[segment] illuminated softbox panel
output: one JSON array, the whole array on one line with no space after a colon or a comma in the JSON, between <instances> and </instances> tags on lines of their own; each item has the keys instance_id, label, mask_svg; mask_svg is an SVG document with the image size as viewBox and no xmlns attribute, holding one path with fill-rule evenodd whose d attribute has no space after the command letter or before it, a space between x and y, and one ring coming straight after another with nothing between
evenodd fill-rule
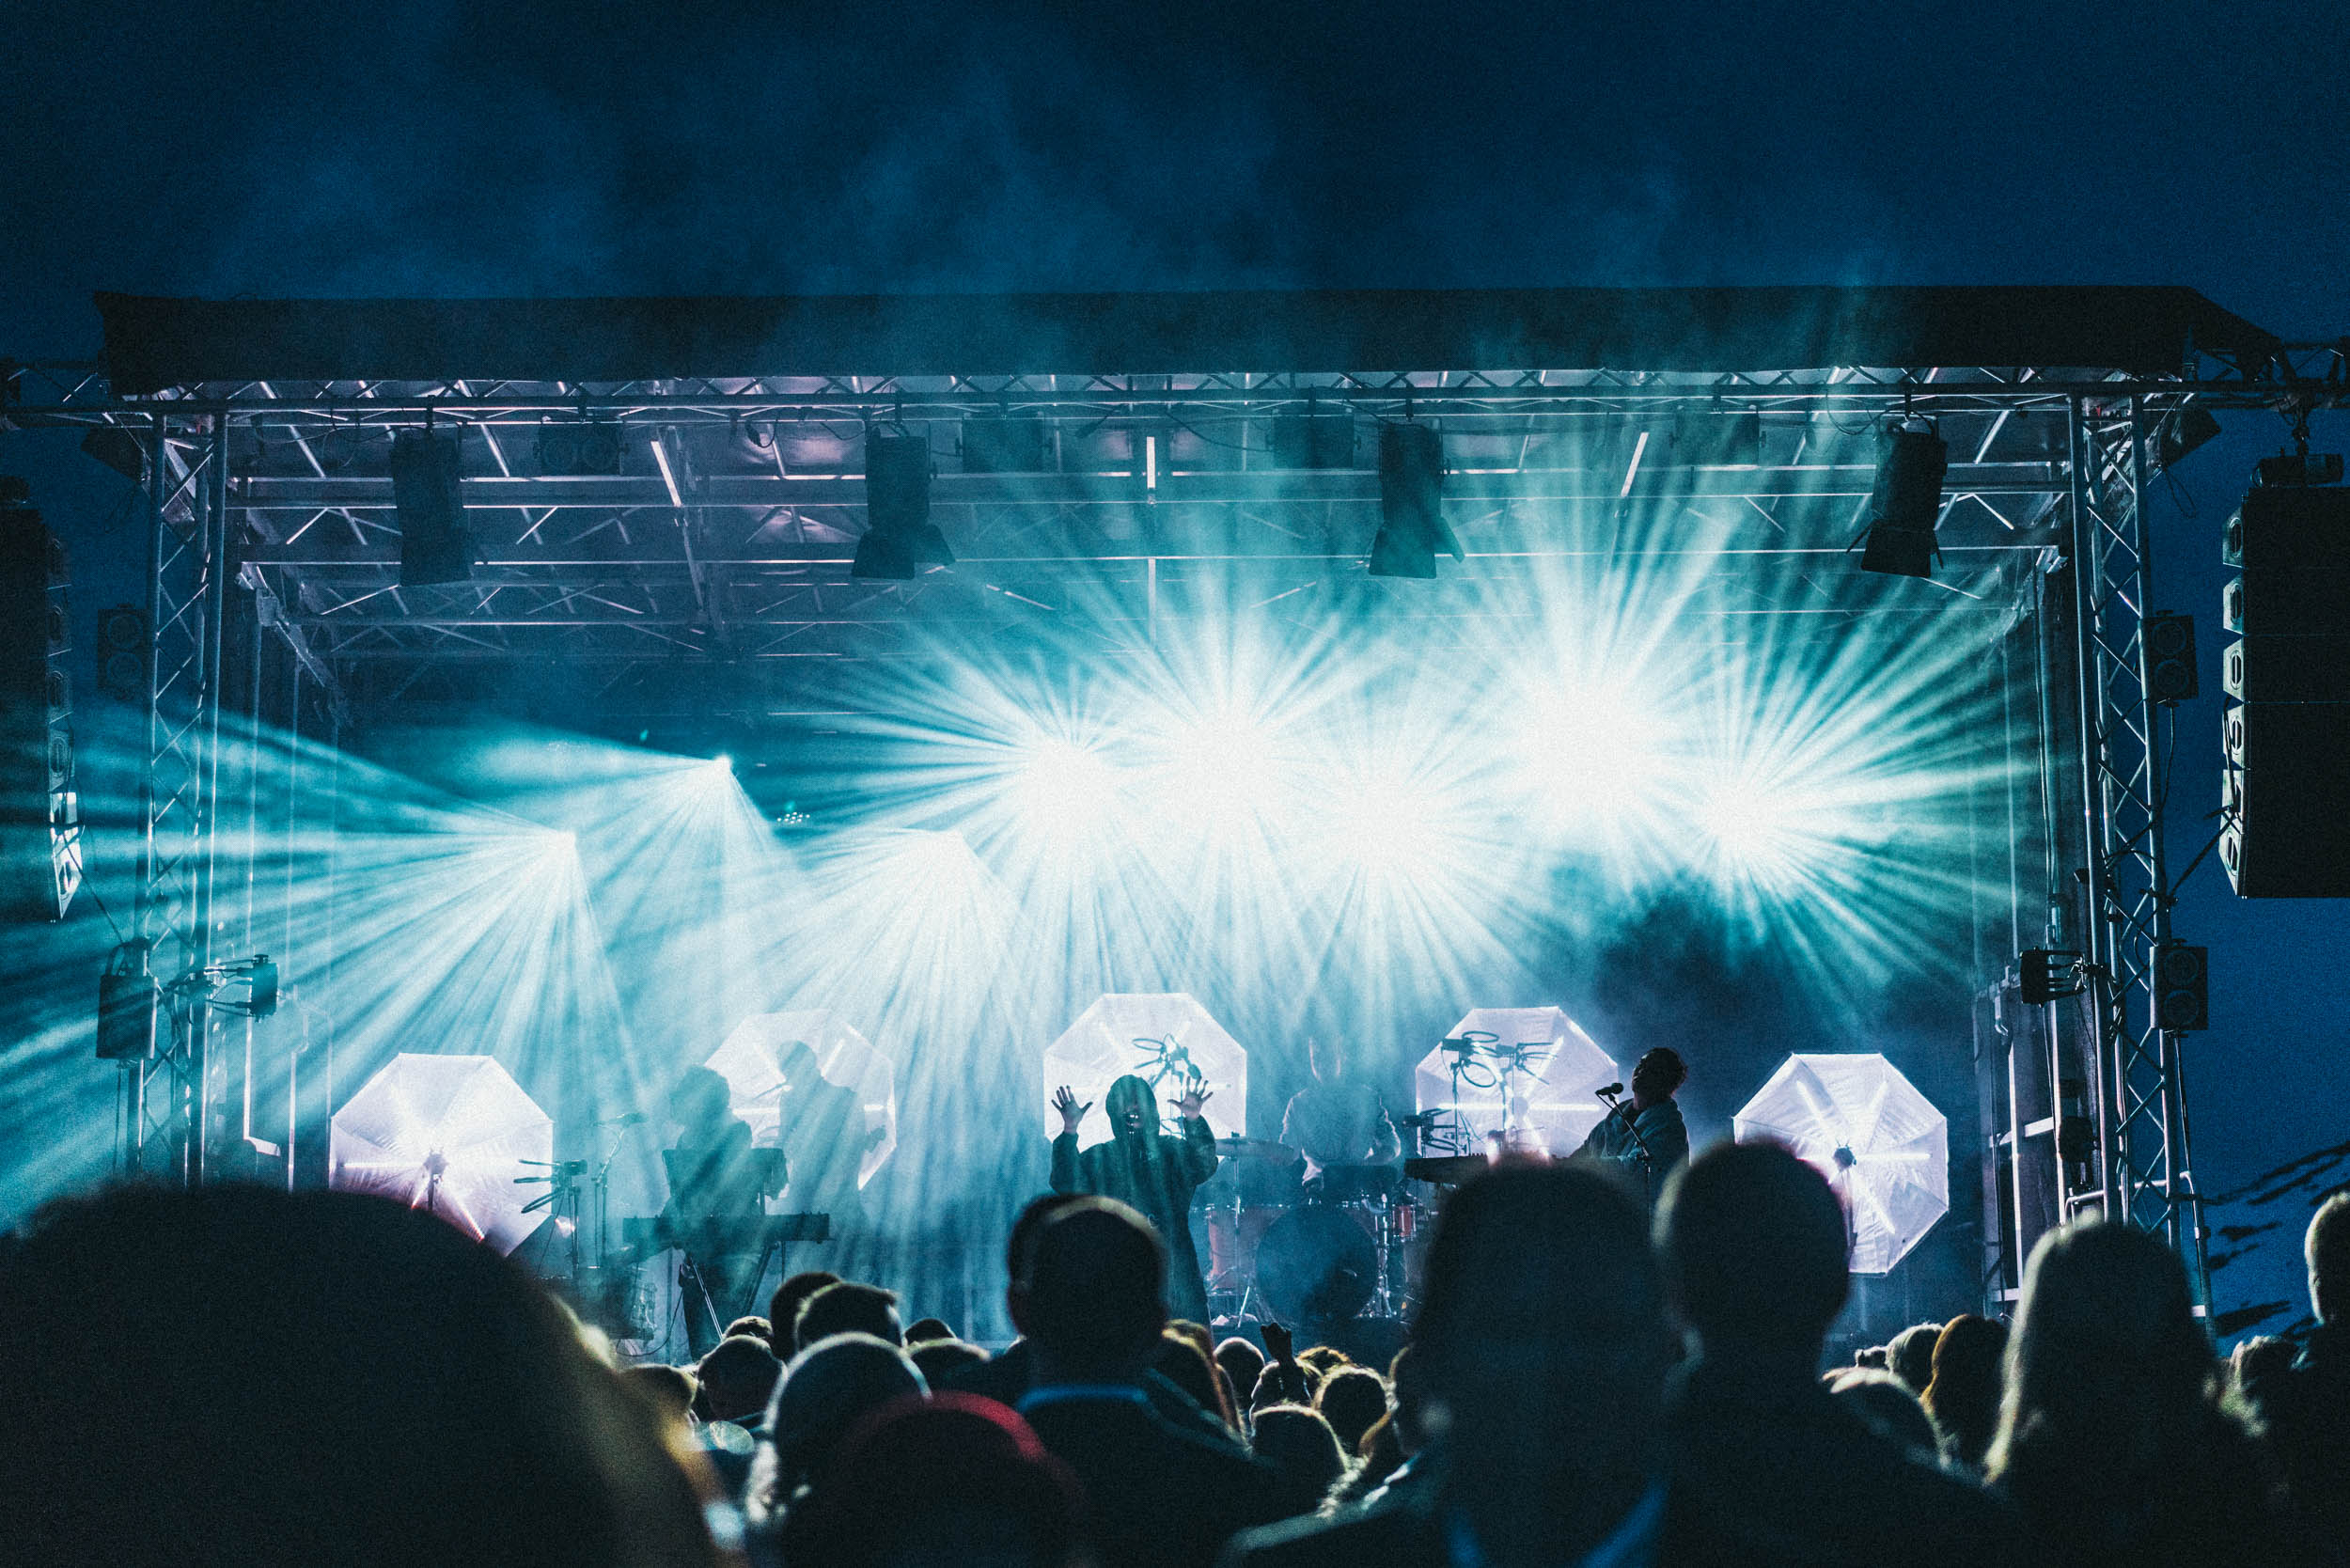
<instances>
[{"instance_id":1,"label":"illuminated softbox panel","mask_svg":"<svg viewBox=\"0 0 2350 1568\"><path fill-rule=\"evenodd\" d=\"M1471 1009L1453 1027L1450 1037L1492 1036L1492 1047L1469 1055L1455 1084L1455 1057L1439 1045L1421 1058L1415 1070L1415 1108L1423 1113L1452 1110L1457 1088L1464 1152L1474 1152L1480 1139L1504 1127L1511 1096L1519 1102L1510 1124L1533 1130L1548 1152L1559 1155L1572 1153L1606 1113L1593 1090L1620 1077L1617 1064L1561 1010L1555 1007ZM1503 1075L1503 1062L1493 1051L1527 1048L1530 1072Z\"/></svg>"},{"instance_id":2,"label":"illuminated softbox panel","mask_svg":"<svg viewBox=\"0 0 2350 1568\"><path fill-rule=\"evenodd\" d=\"M728 1079L732 1113L751 1126L755 1147L775 1147L778 1145L784 1081L778 1066L782 1052L795 1043L804 1043L814 1052L821 1074L829 1084L856 1092L868 1137L877 1129L882 1137L864 1151L858 1168L858 1187L865 1187L896 1150L898 1115L892 1059L834 1010L817 1009L756 1015L744 1020L704 1065Z\"/></svg>"},{"instance_id":3,"label":"illuminated softbox panel","mask_svg":"<svg viewBox=\"0 0 2350 1568\"><path fill-rule=\"evenodd\" d=\"M1059 1134L1061 1122L1049 1102L1056 1087L1067 1084L1081 1103L1091 1102L1079 1129L1082 1143L1089 1144L1111 1137L1104 1104L1109 1084L1129 1073L1152 1079L1167 1131L1172 1133L1179 1065L1186 1060L1205 1080L1210 1098L1202 1115L1217 1137L1246 1135L1247 1052L1189 994L1106 994L1089 1006L1063 1034L1045 1049L1042 1059L1043 1119L1048 1137Z\"/></svg>"},{"instance_id":4,"label":"illuminated softbox panel","mask_svg":"<svg viewBox=\"0 0 2350 1568\"><path fill-rule=\"evenodd\" d=\"M1791 1056L1733 1119L1734 1137L1741 1141L1770 1139L1785 1144L1825 1174L1844 1203L1852 1228L1852 1272L1877 1276L1888 1272L1949 1209L1947 1119L1880 1053Z\"/></svg>"},{"instance_id":5,"label":"illuminated softbox panel","mask_svg":"<svg viewBox=\"0 0 2350 1568\"><path fill-rule=\"evenodd\" d=\"M523 1211L550 1189L541 1182L517 1185L518 1179L546 1177L554 1150L554 1121L493 1058L484 1056L400 1053L368 1081L330 1120L330 1187L379 1194L433 1213L503 1253L509 1253L547 1217L550 1207Z\"/></svg>"}]
</instances>

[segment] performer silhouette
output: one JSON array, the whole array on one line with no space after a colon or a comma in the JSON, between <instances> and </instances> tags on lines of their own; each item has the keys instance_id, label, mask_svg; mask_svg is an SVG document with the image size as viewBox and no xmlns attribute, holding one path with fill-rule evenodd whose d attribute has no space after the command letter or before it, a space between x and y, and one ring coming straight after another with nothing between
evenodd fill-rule
<instances>
[{"instance_id":1,"label":"performer silhouette","mask_svg":"<svg viewBox=\"0 0 2350 1568\"><path fill-rule=\"evenodd\" d=\"M1149 1082L1131 1074L1117 1079L1107 1091L1105 1108L1113 1133L1111 1140L1079 1151L1077 1129L1091 1103L1079 1104L1067 1085L1057 1089L1052 1105L1062 1120L1063 1131L1052 1142L1051 1185L1057 1193L1104 1196L1125 1202L1142 1214L1158 1230L1168 1249L1167 1294L1169 1315L1208 1323L1205 1284L1188 1221L1193 1191L1214 1174L1219 1163L1214 1137L1201 1112L1209 1094L1198 1084L1187 1085L1176 1104L1182 1135L1163 1133L1156 1098Z\"/></svg>"}]
</instances>

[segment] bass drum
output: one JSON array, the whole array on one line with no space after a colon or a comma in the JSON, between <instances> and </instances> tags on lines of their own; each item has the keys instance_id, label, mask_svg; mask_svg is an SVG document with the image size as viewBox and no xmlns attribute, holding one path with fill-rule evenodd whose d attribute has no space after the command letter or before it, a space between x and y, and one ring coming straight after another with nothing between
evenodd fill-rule
<instances>
[{"instance_id":1,"label":"bass drum","mask_svg":"<svg viewBox=\"0 0 2350 1568\"><path fill-rule=\"evenodd\" d=\"M1256 1248L1256 1286L1281 1323L1294 1325L1330 1322L1355 1318L1371 1298L1376 1281L1377 1257L1373 1241L1355 1215L1336 1207L1315 1204L1294 1209L1266 1229Z\"/></svg>"}]
</instances>

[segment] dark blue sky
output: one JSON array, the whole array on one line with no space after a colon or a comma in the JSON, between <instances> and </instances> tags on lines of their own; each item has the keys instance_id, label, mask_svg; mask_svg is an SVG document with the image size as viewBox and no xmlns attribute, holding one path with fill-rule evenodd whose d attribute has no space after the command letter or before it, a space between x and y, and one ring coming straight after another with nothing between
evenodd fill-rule
<instances>
[{"instance_id":1,"label":"dark blue sky","mask_svg":"<svg viewBox=\"0 0 2350 1568\"><path fill-rule=\"evenodd\" d=\"M392 8L193 4L11 7L0 88L0 352L26 357L94 352L93 289L216 294L448 294L1822 281L2183 283L2289 337L2350 332L2349 8L2330 4L1520 7L1284 4L695 7L412 4ZM2218 1191L2303 1150L2350 1137L2346 916L2338 904L2241 906L2207 863L2179 916L2185 933L2213 943L2214 1030L2194 1043L2205 1187ZM2275 422L2243 416L2179 474L2196 516L2162 510L2158 600L2204 614L2205 692L2217 693L2217 527ZM2191 855L2216 778L2216 696L2182 712L2177 856ZM2291 1219L2221 1277L2222 1306L2288 1294L2302 1194L2251 1215Z\"/></svg>"}]
</instances>

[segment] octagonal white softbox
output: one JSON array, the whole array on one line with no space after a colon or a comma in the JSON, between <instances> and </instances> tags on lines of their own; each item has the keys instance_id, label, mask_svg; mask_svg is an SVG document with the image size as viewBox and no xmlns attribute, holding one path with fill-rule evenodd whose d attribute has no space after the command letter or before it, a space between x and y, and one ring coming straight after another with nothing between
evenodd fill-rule
<instances>
[{"instance_id":1,"label":"octagonal white softbox","mask_svg":"<svg viewBox=\"0 0 2350 1568\"><path fill-rule=\"evenodd\" d=\"M1825 1174L1844 1203L1852 1229L1852 1272L1884 1275L1949 1211L1947 1119L1880 1053L1791 1056L1732 1121L1734 1136L1740 1142L1768 1138L1785 1144Z\"/></svg>"}]
</instances>

